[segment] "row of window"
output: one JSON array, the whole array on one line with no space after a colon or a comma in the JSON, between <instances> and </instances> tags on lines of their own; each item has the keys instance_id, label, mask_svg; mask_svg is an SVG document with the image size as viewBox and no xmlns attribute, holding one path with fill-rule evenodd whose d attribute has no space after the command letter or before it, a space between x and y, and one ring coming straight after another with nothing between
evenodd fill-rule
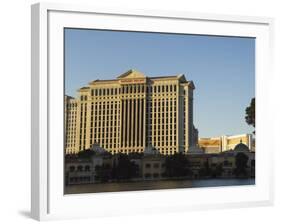
<instances>
[{"instance_id":1,"label":"row of window","mask_svg":"<svg viewBox=\"0 0 281 224\"><path fill-rule=\"evenodd\" d=\"M144 93L145 91L145 86L143 85L125 85L120 88L110 88L96 89L92 89L91 92L91 96L101 96L114 95L121 94L140 93ZM156 86L147 86L146 88L146 92L149 94L155 93L159 93L168 92L166 93L176 92L177 90L177 85L160 85ZM80 98L81 101L87 101L87 95L81 95Z\"/></svg>"},{"instance_id":2,"label":"row of window","mask_svg":"<svg viewBox=\"0 0 281 224\"><path fill-rule=\"evenodd\" d=\"M157 107L166 107L164 106L168 107L172 106L172 104L176 105L176 98L172 98L170 99L159 99L151 100L147 101L148 106L152 107L154 105L155 107L159 106Z\"/></svg>"},{"instance_id":3,"label":"row of window","mask_svg":"<svg viewBox=\"0 0 281 224\"><path fill-rule=\"evenodd\" d=\"M77 113L77 110L73 111L68 111L67 113L67 117L76 117Z\"/></svg>"},{"instance_id":4,"label":"row of window","mask_svg":"<svg viewBox=\"0 0 281 224\"><path fill-rule=\"evenodd\" d=\"M140 93L144 93L144 88L142 85L139 89L134 86L125 86L121 88L107 89L95 89L91 90L91 96L111 96L121 94L129 94ZM176 93L177 86L176 85L172 85L170 86L148 86L147 89L147 93L150 94L172 93ZM86 95L81 95L80 98L81 101L86 101L88 100L88 96ZM76 103L71 105L71 104L67 107L68 109L75 108L77 107L77 103ZM184 95L187 93L186 92L183 88L182 94Z\"/></svg>"},{"instance_id":5,"label":"row of window","mask_svg":"<svg viewBox=\"0 0 281 224\"><path fill-rule=\"evenodd\" d=\"M71 166L69 167L69 171L71 172L80 171L78 172L84 171L89 172L87 171L91 171L91 167L88 165L84 165L86 166L78 165L80 166L75 167L77 166Z\"/></svg>"},{"instance_id":6,"label":"row of window","mask_svg":"<svg viewBox=\"0 0 281 224\"><path fill-rule=\"evenodd\" d=\"M67 145L69 143L74 143L76 139L75 136L76 135L67 135L66 140Z\"/></svg>"},{"instance_id":7,"label":"row of window","mask_svg":"<svg viewBox=\"0 0 281 224\"><path fill-rule=\"evenodd\" d=\"M95 143L96 142L98 142L98 143L101 147L106 148L109 150L114 149L118 148L117 149L116 151L113 150L112 153L117 152L125 153L134 152L141 152L141 150L125 149L119 149L119 144L116 138L116 141L107 142L109 141L104 141L96 139L95 141L92 138L91 145ZM168 146L172 147L176 147L176 142L152 142L152 144L159 148L159 151L164 154L172 154L176 149L171 150L167 150L166 147ZM85 143L84 145L80 144L80 147L79 145L80 150L85 149ZM140 145L135 143L136 144L133 144L129 147L139 147ZM162 150L161 148L162 146L163 148ZM163 144L160 144L161 143ZM74 148L74 145L73 146Z\"/></svg>"},{"instance_id":8,"label":"row of window","mask_svg":"<svg viewBox=\"0 0 281 224\"><path fill-rule=\"evenodd\" d=\"M69 111L71 109L76 109L77 107L77 103L67 103L66 107Z\"/></svg>"},{"instance_id":9,"label":"row of window","mask_svg":"<svg viewBox=\"0 0 281 224\"><path fill-rule=\"evenodd\" d=\"M155 135L153 136L151 136L147 137L148 141L152 142L150 141L158 142L156 141L161 142L166 141L168 142L170 138L170 141L174 141L172 140L176 141L177 137L176 135L172 136L172 134L169 139L169 136L161 135L159 134L157 138L155 133Z\"/></svg>"},{"instance_id":10,"label":"row of window","mask_svg":"<svg viewBox=\"0 0 281 224\"><path fill-rule=\"evenodd\" d=\"M139 153L143 152L143 149L120 149L118 145L119 144L110 145L112 146L105 144L100 144L102 148L107 148L107 150L114 154L119 153L132 153L134 152ZM163 145L164 149L162 149L159 147L158 147L161 154L167 155L171 155L177 152L176 146L174 146L174 149L169 149L171 150L166 149L166 145L165 148ZM68 148L67 153L75 153L75 150L69 149ZM83 150L85 150L86 149L82 147L84 146L80 146L80 151ZM94 143L95 142L91 143L94 144ZM172 145L171 147L173 147Z\"/></svg>"},{"instance_id":11,"label":"row of window","mask_svg":"<svg viewBox=\"0 0 281 224\"><path fill-rule=\"evenodd\" d=\"M134 86L124 86L120 88L114 88L96 89L92 89L91 92L91 96L99 96L114 95L126 93L135 93L144 92L144 85L136 86L136 85Z\"/></svg>"},{"instance_id":12,"label":"row of window","mask_svg":"<svg viewBox=\"0 0 281 224\"><path fill-rule=\"evenodd\" d=\"M95 114L92 110L91 115L91 117L96 116L104 118L112 116L111 117L113 118L114 115L115 120L119 114L118 112L120 111L116 110L108 110L106 111L96 111Z\"/></svg>"},{"instance_id":13,"label":"row of window","mask_svg":"<svg viewBox=\"0 0 281 224\"><path fill-rule=\"evenodd\" d=\"M173 128L172 130L170 125L165 129L166 128L161 129L160 126L161 128L160 124L157 128L157 129L148 128L147 133L147 137L150 138L154 136L158 136L160 139L161 135L164 139L164 136L170 135L172 137L173 133L175 135L177 134L176 125L174 129ZM109 132L116 135L117 131L119 130L119 126L115 126L109 127L110 126L104 127L106 126L102 127L104 128L100 127L91 128L90 131L91 135L94 131L95 135L100 135L107 136ZM82 137L82 133L84 133L84 137L87 130L85 129L87 128L83 128L81 129L80 130L80 137ZM71 136L72 133L73 135L77 132L73 131L69 131L71 132L67 134L67 136ZM154 127L156 127L155 125Z\"/></svg>"},{"instance_id":14,"label":"row of window","mask_svg":"<svg viewBox=\"0 0 281 224\"><path fill-rule=\"evenodd\" d=\"M101 109L103 110L108 109L106 110L110 109L113 109L114 107L117 108L119 104L120 103L108 102L106 103L92 103L91 108L92 110L96 109L95 110Z\"/></svg>"},{"instance_id":15,"label":"row of window","mask_svg":"<svg viewBox=\"0 0 281 224\"><path fill-rule=\"evenodd\" d=\"M68 149L69 151L69 148L75 147L75 144L66 144L67 151Z\"/></svg>"},{"instance_id":16,"label":"row of window","mask_svg":"<svg viewBox=\"0 0 281 224\"><path fill-rule=\"evenodd\" d=\"M155 136L158 136L158 138L162 137L164 141L164 137L165 135L167 139L169 134L172 139L172 135L176 136L177 132L177 130L175 129L159 129L153 130L149 129L148 131L147 129L147 138L150 139L154 136L156 138ZM90 130L90 133L98 136L103 135L101 136L110 137L108 136L109 132L113 137L113 135L117 136L116 135L119 129L118 127L110 127L112 128L107 127L105 128L94 128ZM80 132L80 137L82 137L82 134L83 132L85 137L86 130L85 129L81 129ZM67 136L72 136L77 133L74 131L75 132L68 133ZM126 131L127 133L127 128ZM137 135L139 135L138 133Z\"/></svg>"},{"instance_id":17,"label":"row of window","mask_svg":"<svg viewBox=\"0 0 281 224\"><path fill-rule=\"evenodd\" d=\"M75 124L76 122L76 118L74 119L69 118L65 121L69 124Z\"/></svg>"},{"instance_id":18,"label":"row of window","mask_svg":"<svg viewBox=\"0 0 281 224\"><path fill-rule=\"evenodd\" d=\"M174 100L172 101L160 101L148 102L147 104L147 108L154 111L158 109L158 113L161 109L163 112L164 108L165 108L171 111L172 110L176 111L177 109L176 101ZM110 111L112 114L113 110L115 113L119 112L118 106L111 103L108 103L104 104L96 104L91 106L91 112L95 111L99 113L100 115L101 111ZM84 111L86 115L87 108L85 103L84 106L84 108L82 104L81 110L81 114ZM75 115L76 115L76 113L72 114Z\"/></svg>"},{"instance_id":19,"label":"row of window","mask_svg":"<svg viewBox=\"0 0 281 224\"><path fill-rule=\"evenodd\" d=\"M70 183L75 183L86 182L90 182L91 181L91 177L89 176L86 176L82 177L70 177L69 180Z\"/></svg>"},{"instance_id":20,"label":"row of window","mask_svg":"<svg viewBox=\"0 0 281 224\"><path fill-rule=\"evenodd\" d=\"M159 163L155 163L151 164L152 163L146 163L145 166L145 168L151 168L151 167L155 168L159 168L160 166L160 164ZM165 163L162 163L161 166L162 168L165 167Z\"/></svg>"},{"instance_id":21,"label":"row of window","mask_svg":"<svg viewBox=\"0 0 281 224\"><path fill-rule=\"evenodd\" d=\"M152 111L152 108L151 108L147 110L150 116L148 118L152 116L160 116L162 117L167 116L165 117L172 116L176 116L177 114L176 108L175 107L173 111L172 109L174 108L170 108L170 112L166 111L167 112L156 110ZM115 110L116 111L110 110L112 111L108 110L110 111L103 111L103 114L102 111L96 111L95 115L96 120L98 118L96 117L102 118L106 118L117 119L119 114L119 111ZM86 117L87 115L85 111L84 116L82 112L81 115L80 120ZM71 122L75 122L75 120L74 118L70 118L66 121ZM93 111L91 114L91 117L93 117L94 115Z\"/></svg>"},{"instance_id":22,"label":"row of window","mask_svg":"<svg viewBox=\"0 0 281 224\"><path fill-rule=\"evenodd\" d=\"M76 131L76 124L67 124L66 128L68 132L69 130L71 132L72 131Z\"/></svg>"},{"instance_id":23,"label":"row of window","mask_svg":"<svg viewBox=\"0 0 281 224\"><path fill-rule=\"evenodd\" d=\"M148 115L146 124L152 124L153 119L154 120L154 124L158 123L157 122L157 118L155 117L158 117L158 121L159 123L163 123L163 118L166 117L166 123L169 123L173 123L173 119L174 119L174 123L176 123L176 113L173 114L169 113L154 113L154 115L149 116ZM101 115L91 116L91 120L95 120L95 122L99 121L100 122L111 121L115 121L120 117L116 115L112 115L108 114L109 115ZM68 120L70 126L72 124L74 125L75 124L74 120L73 123L72 120ZM83 118L80 118L80 122L82 122L83 120ZM84 116L84 122L86 122L86 120ZM169 116L170 118L170 122L169 121Z\"/></svg>"},{"instance_id":24,"label":"row of window","mask_svg":"<svg viewBox=\"0 0 281 224\"><path fill-rule=\"evenodd\" d=\"M176 115L172 116L170 116L166 115L166 116L162 114L163 115L158 114L158 116L149 116L146 120L146 124L151 126L152 125L168 125L170 126L166 128L171 128L170 124L171 125L172 125L178 122L177 121Z\"/></svg>"},{"instance_id":25,"label":"row of window","mask_svg":"<svg viewBox=\"0 0 281 224\"><path fill-rule=\"evenodd\" d=\"M166 118L166 123L165 120L162 118L157 118L159 119L154 118L154 119L147 120L146 125L148 129L153 129L151 128L158 129L169 129L173 128L176 129L177 125L176 126L177 120L177 118L175 117L173 118L169 118L171 119ZM121 122L116 120L117 119L106 119L108 120L102 119L98 119L96 116L95 121L96 122L91 122L90 125L91 128L101 128L101 125L104 130L104 128L119 127ZM80 127L80 129L86 129L87 123L89 122L84 121L84 127ZM69 131L71 126L67 126ZM74 129L75 125L73 125L73 127Z\"/></svg>"},{"instance_id":26,"label":"row of window","mask_svg":"<svg viewBox=\"0 0 281 224\"><path fill-rule=\"evenodd\" d=\"M67 118L67 122L71 123L72 122L76 122L77 117L75 116L76 117L71 117L71 116Z\"/></svg>"},{"instance_id":27,"label":"row of window","mask_svg":"<svg viewBox=\"0 0 281 224\"><path fill-rule=\"evenodd\" d=\"M151 177L155 178L158 178L165 175L164 174L164 173L160 175L159 173L152 173L154 174L149 173L145 173L144 177L145 175L145 178L149 179L147 178L153 178Z\"/></svg>"}]
</instances>

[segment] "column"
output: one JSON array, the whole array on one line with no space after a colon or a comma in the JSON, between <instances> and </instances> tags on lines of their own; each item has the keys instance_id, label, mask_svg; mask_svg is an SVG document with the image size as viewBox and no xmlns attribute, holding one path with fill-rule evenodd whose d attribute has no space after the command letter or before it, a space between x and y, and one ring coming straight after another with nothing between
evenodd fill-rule
<instances>
[{"instance_id":1,"label":"column","mask_svg":"<svg viewBox=\"0 0 281 224\"><path fill-rule=\"evenodd\" d=\"M130 115L131 119L131 125L130 144L131 147L134 147L134 139L135 127L134 123L135 125L135 114L134 110L135 106L134 100L135 102L134 98L132 99L131 100L131 117Z\"/></svg>"},{"instance_id":2,"label":"column","mask_svg":"<svg viewBox=\"0 0 281 224\"><path fill-rule=\"evenodd\" d=\"M145 149L146 143L146 98L144 98L143 101L143 146Z\"/></svg>"},{"instance_id":3,"label":"column","mask_svg":"<svg viewBox=\"0 0 281 224\"><path fill-rule=\"evenodd\" d=\"M141 100L143 99L138 99L139 109L139 130L138 139L138 143L139 147L142 147L142 139L141 141L142 135L142 119L141 119L143 115L141 114L143 113L142 109L142 105Z\"/></svg>"},{"instance_id":4,"label":"column","mask_svg":"<svg viewBox=\"0 0 281 224\"><path fill-rule=\"evenodd\" d=\"M138 141L138 133L139 135L138 130L139 127L138 122L138 118L139 114L138 109L139 111L138 104L138 98L136 98L135 103L136 118L135 123L135 135L134 146L138 148L139 148Z\"/></svg>"}]
</instances>

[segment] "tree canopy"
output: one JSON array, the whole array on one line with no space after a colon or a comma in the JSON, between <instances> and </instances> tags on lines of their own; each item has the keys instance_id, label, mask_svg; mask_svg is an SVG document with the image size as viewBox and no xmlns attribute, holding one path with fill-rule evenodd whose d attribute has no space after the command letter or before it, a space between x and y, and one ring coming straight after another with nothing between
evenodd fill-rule
<instances>
[{"instance_id":1,"label":"tree canopy","mask_svg":"<svg viewBox=\"0 0 281 224\"><path fill-rule=\"evenodd\" d=\"M235 165L236 163L236 168L235 170L236 176L246 176L247 174L246 170L247 166L248 159L249 159L247 155L243 153L238 153L236 156Z\"/></svg>"},{"instance_id":2,"label":"tree canopy","mask_svg":"<svg viewBox=\"0 0 281 224\"><path fill-rule=\"evenodd\" d=\"M169 177L182 177L186 176L190 173L188 160L187 160L186 156L180 153L176 153L176 154L168 156L166 159L166 176Z\"/></svg>"},{"instance_id":3,"label":"tree canopy","mask_svg":"<svg viewBox=\"0 0 281 224\"><path fill-rule=\"evenodd\" d=\"M248 125L250 125L254 127L255 127L255 98L252 98L250 104L246 109L245 111L246 113L245 119Z\"/></svg>"},{"instance_id":4,"label":"tree canopy","mask_svg":"<svg viewBox=\"0 0 281 224\"><path fill-rule=\"evenodd\" d=\"M118 159L118 163L116 166L114 163L112 170L112 178L114 179L123 180L130 179L138 176L138 167L134 162L130 161L129 156L126 154L119 154Z\"/></svg>"}]
</instances>

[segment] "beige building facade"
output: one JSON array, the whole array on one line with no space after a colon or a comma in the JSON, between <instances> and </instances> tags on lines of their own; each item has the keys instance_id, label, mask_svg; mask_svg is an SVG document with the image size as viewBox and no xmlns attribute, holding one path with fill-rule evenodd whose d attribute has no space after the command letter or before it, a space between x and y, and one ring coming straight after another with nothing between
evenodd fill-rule
<instances>
[{"instance_id":1,"label":"beige building facade","mask_svg":"<svg viewBox=\"0 0 281 224\"><path fill-rule=\"evenodd\" d=\"M124 153L137 152L143 152L146 146L153 146L162 154L168 155L177 152L187 152L190 146L197 144L198 132L193 123L193 91L195 88L193 82L187 80L183 74L171 76L149 77L135 70L130 70L112 80L94 80L87 86L80 88L78 92L78 98L66 100L65 110L66 128L66 153L75 153L90 148L94 143L98 143L102 147L113 154L120 152ZM74 109L69 104L76 105ZM71 128L76 126L76 131ZM76 110L76 116L72 115Z\"/></svg>"},{"instance_id":2,"label":"beige building facade","mask_svg":"<svg viewBox=\"0 0 281 224\"><path fill-rule=\"evenodd\" d=\"M74 153L76 152L77 132L77 127L78 129L77 122L78 124L77 119L78 113L77 113L79 101L69 96L65 96L64 101L65 107L64 124L65 148L67 153L70 154Z\"/></svg>"},{"instance_id":3,"label":"beige building facade","mask_svg":"<svg viewBox=\"0 0 281 224\"><path fill-rule=\"evenodd\" d=\"M255 150L254 149L253 144L253 139L251 134L240 134L242 135L223 136L207 138L199 138L198 143L199 147L203 149L206 153L218 153L226 151L232 150L236 147L235 146L241 143L245 144L249 149L251 151Z\"/></svg>"}]
</instances>

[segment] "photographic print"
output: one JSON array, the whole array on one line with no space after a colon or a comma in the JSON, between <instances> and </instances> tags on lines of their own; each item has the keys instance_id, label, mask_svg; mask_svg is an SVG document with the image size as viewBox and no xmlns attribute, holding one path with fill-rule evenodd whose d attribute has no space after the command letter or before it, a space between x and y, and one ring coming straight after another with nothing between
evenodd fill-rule
<instances>
[{"instance_id":1,"label":"photographic print","mask_svg":"<svg viewBox=\"0 0 281 224\"><path fill-rule=\"evenodd\" d=\"M220 36L107 30L64 28L64 80L65 84L64 101L64 194L131 191L207 187L224 187L238 185L255 185L255 38L249 37Z\"/></svg>"}]
</instances>

